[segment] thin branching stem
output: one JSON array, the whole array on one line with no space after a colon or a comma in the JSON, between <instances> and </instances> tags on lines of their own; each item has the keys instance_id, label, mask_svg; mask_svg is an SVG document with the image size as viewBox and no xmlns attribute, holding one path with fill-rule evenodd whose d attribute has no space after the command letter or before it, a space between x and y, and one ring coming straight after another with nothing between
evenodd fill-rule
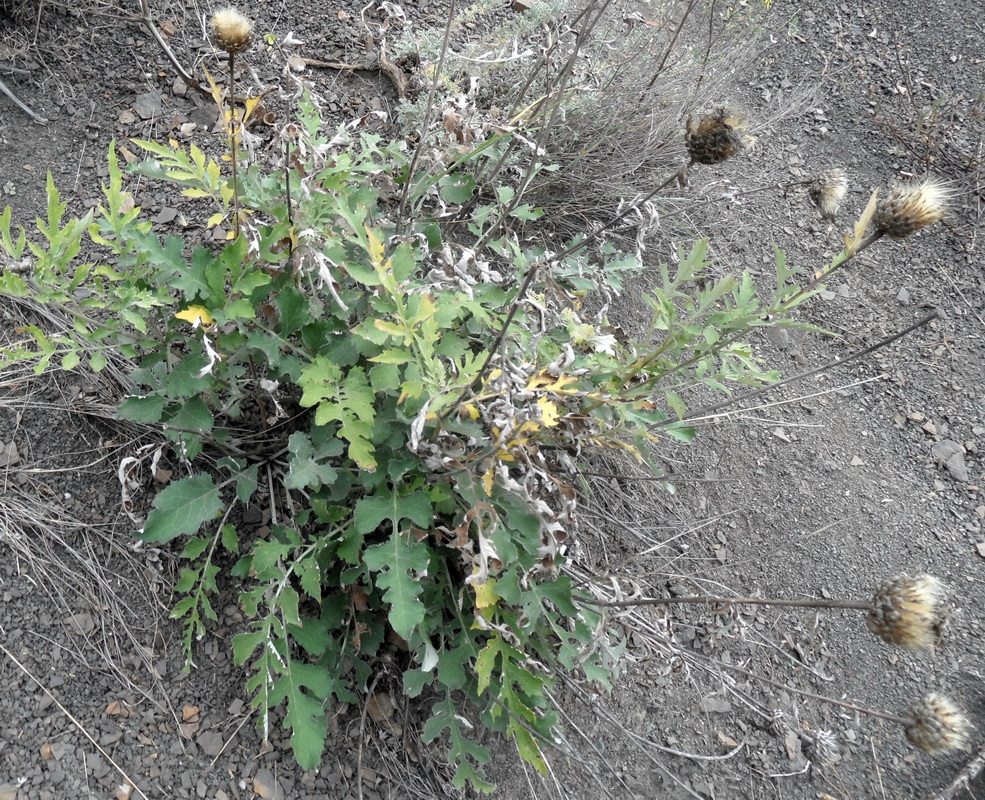
<instances>
[{"instance_id":1,"label":"thin branching stem","mask_svg":"<svg viewBox=\"0 0 985 800\"><path fill-rule=\"evenodd\" d=\"M721 339L708 349L699 351L660 374L659 378L662 380L702 360L721 352L731 345L747 336L753 329L768 324L768 316L788 312L816 286L844 266L884 235L877 230L853 249L842 251L841 258L836 258L830 266L789 297L785 298L775 307L771 309L757 323L749 324L737 331ZM624 382L628 384L642 371L653 362L655 356L651 354L638 360L624 376Z\"/></svg>"},{"instance_id":2,"label":"thin branching stem","mask_svg":"<svg viewBox=\"0 0 985 800\"><path fill-rule=\"evenodd\" d=\"M697 4L698 0L691 0L671 38L654 74L645 89L650 90L662 72L670 55L674 48L686 22Z\"/></svg>"},{"instance_id":3,"label":"thin branching stem","mask_svg":"<svg viewBox=\"0 0 985 800\"><path fill-rule=\"evenodd\" d=\"M456 7L456 0L450 0L440 53L430 87L418 143L411 158L396 214L396 233L401 233L404 222L403 216L418 161L425 145L434 109L435 98L448 48Z\"/></svg>"},{"instance_id":4,"label":"thin branching stem","mask_svg":"<svg viewBox=\"0 0 985 800\"><path fill-rule=\"evenodd\" d=\"M148 0L140 0L141 14L140 20L148 30L187 86L205 96L211 96L211 92L208 88L201 86L197 80L187 71L177 58L152 21L149 6Z\"/></svg>"},{"instance_id":5,"label":"thin branching stem","mask_svg":"<svg viewBox=\"0 0 985 800\"><path fill-rule=\"evenodd\" d=\"M817 701L830 704L888 721L905 725L911 722L908 718L875 710L837 699L796 688L784 683L770 679L740 667L716 661L691 653L689 657L706 662L716 667L789 692Z\"/></svg>"},{"instance_id":6,"label":"thin branching stem","mask_svg":"<svg viewBox=\"0 0 985 800\"><path fill-rule=\"evenodd\" d=\"M679 421L670 420L659 424L655 427L666 427L680 422L704 418L727 408L734 408L747 401L785 385L798 382L829 370L837 366L842 366L864 357L896 341L939 317L939 311L935 309L929 314L898 332L846 357L833 359L814 369L791 376L787 378L722 402L702 407L689 413Z\"/></svg>"},{"instance_id":7,"label":"thin branching stem","mask_svg":"<svg viewBox=\"0 0 985 800\"><path fill-rule=\"evenodd\" d=\"M235 74L234 69L235 53L231 49L228 54L229 76L229 93L228 98L230 119L228 125L228 133L230 142L234 212L234 238L238 238L240 233L240 203L238 187L238 147L237 139L239 132L237 128L238 122L238 116L236 111L234 90Z\"/></svg>"},{"instance_id":8,"label":"thin branching stem","mask_svg":"<svg viewBox=\"0 0 985 800\"><path fill-rule=\"evenodd\" d=\"M481 251L492 239L512 213L519 205L540 167L541 154L545 152L547 141L553 129L567 90L569 80L574 71L574 64L580 56L584 45L613 0L606 0L593 19L587 20L578 32L570 55L560 71L560 78L555 88L550 85L531 116L535 119L546 107L550 109L549 117L540 130L535 144L533 156L522 179L512 199L506 204L499 216L490 226L475 246L476 253ZM596 2L589 4L580 16L578 20L585 18L595 10Z\"/></svg>"},{"instance_id":9,"label":"thin branching stem","mask_svg":"<svg viewBox=\"0 0 985 800\"><path fill-rule=\"evenodd\" d=\"M0 90L18 106L23 111L34 120L37 124L47 124L48 120L37 113L31 108L19 99L6 85L1 79L0 82Z\"/></svg>"},{"instance_id":10,"label":"thin branching stem","mask_svg":"<svg viewBox=\"0 0 985 800\"><path fill-rule=\"evenodd\" d=\"M480 385L506 335L519 307L540 267L544 263L538 261L530 266L525 279L518 292L513 305L492 347L488 350L485 362L472 381L461 392L460 399ZM581 249L607 229L629 214L675 180L687 167L686 165L667 178L664 182L638 202L630 206L606 225L598 229L552 258L555 260L560 260L569 256ZM455 405L453 402L440 418L444 419Z\"/></svg>"},{"instance_id":11,"label":"thin branching stem","mask_svg":"<svg viewBox=\"0 0 985 800\"><path fill-rule=\"evenodd\" d=\"M834 608L868 610L872 608L871 602L848 600L795 600L745 597L733 598L718 596L682 596L683 597L648 598L620 601L601 601L593 599L586 599L587 602L593 605L608 607L623 607L680 604L710 604L722 606L739 605L752 605L811 608Z\"/></svg>"}]
</instances>

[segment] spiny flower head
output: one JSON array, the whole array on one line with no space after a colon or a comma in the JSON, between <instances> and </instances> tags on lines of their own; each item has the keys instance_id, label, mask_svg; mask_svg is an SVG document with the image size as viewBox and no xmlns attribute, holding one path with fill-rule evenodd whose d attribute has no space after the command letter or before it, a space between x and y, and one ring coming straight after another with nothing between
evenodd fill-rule
<instances>
[{"instance_id":1,"label":"spiny flower head","mask_svg":"<svg viewBox=\"0 0 985 800\"><path fill-rule=\"evenodd\" d=\"M847 192L848 184L847 173L842 169L836 168L821 173L812 184L809 194L811 199L820 210L822 217L832 219L837 215L841 204Z\"/></svg>"},{"instance_id":2,"label":"spiny flower head","mask_svg":"<svg viewBox=\"0 0 985 800\"><path fill-rule=\"evenodd\" d=\"M216 11L211 18L211 26L213 43L218 48L232 54L243 52L249 47L252 41L253 27L252 22L234 7L229 6Z\"/></svg>"},{"instance_id":3,"label":"spiny flower head","mask_svg":"<svg viewBox=\"0 0 985 800\"><path fill-rule=\"evenodd\" d=\"M967 740L971 724L959 707L948 698L938 693L931 693L911 705L907 713L907 721L904 726L907 739L916 747L932 755L940 754L963 746Z\"/></svg>"},{"instance_id":4,"label":"spiny flower head","mask_svg":"<svg viewBox=\"0 0 985 800\"><path fill-rule=\"evenodd\" d=\"M703 116L698 122L689 116L686 123L685 142L689 154L694 162L704 164L717 164L723 162L743 149L743 140L740 132L742 120L740 116L729 113L726 109L722 108L715 113Z\"/></svg>"},{"instance_id":5,"label":"spiny flower head","mask_svg":"<svg viewBox=\"0 0 985 800\"><path fill-rule=\"evenodd\" d=\"M933 576L922 574L917 576L900 575L883 582L878 588L867 616L867 624L872 633L887 642L908 650L932 649L939 639L942 626L946 620L945 590L942 584Z\"/></svg>"},{"instance_id":6,"label":"spiny flower head","mask_svg":"<svg viewBox=\"0 0 985 800\"><path fill-rule=\"evenodd\" d=\"M947 186L937 180L928 178L921 182L896 182L878 203L874 220L876 229L880 232L894 239L906 238L921 229L940 221L946 213L948 200L952 197L953 193Z\"/></svg>"}]
</instances>

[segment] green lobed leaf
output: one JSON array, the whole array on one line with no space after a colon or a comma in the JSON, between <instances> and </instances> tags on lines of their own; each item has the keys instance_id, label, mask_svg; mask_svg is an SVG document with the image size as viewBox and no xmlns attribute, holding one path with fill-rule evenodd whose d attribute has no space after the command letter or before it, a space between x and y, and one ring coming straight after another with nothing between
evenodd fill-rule
<instances>
[{"instance_id":1,"label":"green lobed leaf","mask_svg":"<svg viewBox=\"0 0 985 800\"><path fill-rule=\"evenodd\" d=\"M255 631L236 635L233 639L233 648L234 660L237 665L241 665L245 663L256 649L262 646L267 640L268 634L266 628L262 628Z\"/></svg>"},{"instance_id":2,"label":"green lobed leaf","mask_svg":"<svg viewBox=\"0 0 985 800\"><path fill-rule=\"evenodd\" d=\"M161 421L164 407L166 403L166 398L159 396L144 396L140 397L129 397L118 407L117 414L122 418L144 423L156 423Z\"/></svg>"},{"instance_id":3,"label":"green lobed leaf","mask_svg":"<svg viewBox=\"0 0 985 800\"><path fill-rule=\"evenodd\" d=\"M467 202L472 196L475 189L475 180L471 175L457 173L446 176L439 181L439 193L445 202L451 204L461 204Z\"/></svg>"},{"instance_id":4,"label":"green lobed leaf","mask_svg":"<svg viewBox=\"0 0 985 800\"><path fill-rule=\"evenodd\" d=\"M375 396L364 369L360 367L353 367L343 376L341 368L323 356L319 356L302 374L297 384L304 390L300 403L305 407L317 406L315 416L315 425L324 425L334 421L340 422L339 434L349 442L349 456L360 468L369 472L375 471L377 464L372 440L374 432L373 425L375 417Z\"/></svg>"},{"instance_id":5,"label":"green lobed leaf","mask_svg":"<svg viewBox=\"0 0 985 800\"><path fill-rule=\"evenodd\" d=\"M286 662L283 676L276 680L271 687L269 702L272 706L286 701L287 711L284 724L292 731L291 745L301 769L310 770L318 767L324 748L327 729L325 702L331 695L335 684L335 678L323 667L291 660Z\"/></svg>"},{"instance_id":6,"label":"green lobed leaf","mask_svg":"<svg viewBox=\"0 0 985 800\"><path fill-rule=\"evenodd\" d=\"M278 334L285 337L295 333L313 320L309 308L309 300L300 292L289 285L280 290L274 299L274 303L279 313L279 318L276 328Z\"/></svg>"},{"instance_id":7,"label":"green lobed leaf","mask_svg":"<svg viewBox=\"0 0 985 800\"><path fill-rule=\"evenodd\" d=\"M434 705L432 717L425 723L421 736L424 742L431 742L447 730L449 735L449 746L448 755L449 761L456 769L453 784L458 788L463 788L468 782L479 792L490 793L495 790L495 786L485 781L481 773L471 762L481 766L489 762L490 756L487 748L472 741L464 733L467 723L458 713L451 695L449 691L444 700Z\"/></svg>"},{"instance_id":8,"label":"green lobed leaf","mask_svg":"<svg viewBox=\"0 0 985 800\"><path fill-rule=\"evenodd\" d=\"M288 473L285 479L285 486L290 489L310 488L317 489L324 485L332 486L338 478L338 472L333 466L320 460L321 458L337 456L341 451L341 447L335 447L337 440L333 440L326 446L319 447L317 452L307 434L298 430L289 437L288 446L292 456Z\"/></svg>"},{"instance_id":9,"label":"green lobed leaf","mask_svg":"<svg viewBox=\"0 0 985 800\"><path fill-rule=\"evenodd\" d=\"M409 639L416 628L425 618L426 610L420 599L423 589L420 579L426 574L430 561L430 550L424 542L410 540L409 536L395 531L386 542L367 548L363 555L363 561L376 575L375 582L378 587L385 590L384 599L390 606L388 618L395 632L405 639Z\"/></svg>"},{"instance_id":10,"label":"green lobed leaf","mask_svg":"<svg viewBox=\"0 0 985 800\"><path fill-rule=\"evenodd\" d=\"M236 482L236 498L242 503L247 503L258 487L258 475L259 465L255 464L247 466L244 460L227 457L223 457L216 463L219 468L228 470L231 478Z\"/></svg>"},{"instance_id":11,"label":"green lobed leaf","mask_svg":"<svg viewBox=\"0 0 985 800\"><path fill-rule=\"evenodd\" d=\"M206 267L214 260L211 254L204 246L198 246L194 249L190 261L186 261L182 268L171 277L170 284L181 291L187 301L191 302L197 298L207 301L211 296L211 290L206 279Z\"/></svg>"},{"instance_id":12,"label":"green lobed leaf","mask_svg":"<svg viewBox=\"0 0 985 800\"><path fill-rule=\"evenodd\" d=\"M181 555L182 558L192 560L196 559L208 546L211 540L209 538L198 536L193 536L186 542ZM176 585L175 591L179 593L187 590L187 588L178 588Z\"/></svg>"},{"instance_id":13,"label":"green lobed leaf","mask_svg":"<svg viewBox=\"0 0 985 800\"><path fill-rule=\"evenodd\" d=\"M204 522L214 519L222 510L223 506L218 489L209 475L201 474L182 479L169 485L155 497L152 509L142 530L137 535L142 541L160 543L167 542L179 535L196 533Z\"/></svg>"},{"instance_id":14,"label":"green lobed leaf","mask_svg":"<svg viewBox=\"0 0 985 800\"><path fill-rule=\"evenodd\" d=\"M174 589L175 593L180 594L185 594L191 591L199 580L200 570L189 568L182 568L179 579L175 584ZM191 598L194 603L196 598Z\"/></svg>"},{"instance_id":15,"label":"green lobed leaf","mask_svg":"<svg viewBox=\"0 0 985 800\"><path fill-rule=\"evenodd\" d=\"M403 496L396 494L388 487L381 487L377 494L360 499L355 506L353 520L357 532L364 534L375 531L384 520L390 520L396 529L400 529L399 523L404 519L409 519L418 527L426 529L430 527L433 521L433 512L429 496L423 491L412 492Z\"/></svg>"},{"instance_id":16,"label":"green lobed leaf","mask_svg":"<svg viewBox=\"0 0 985 800\"><path fill-rule=\"evenodd\" d=\"M167 421L169 425L183 429L195 431L210 431L214 423L214 418L205 401L199 396L193 396L184 401Z\"/></svg>"}]
</instances>

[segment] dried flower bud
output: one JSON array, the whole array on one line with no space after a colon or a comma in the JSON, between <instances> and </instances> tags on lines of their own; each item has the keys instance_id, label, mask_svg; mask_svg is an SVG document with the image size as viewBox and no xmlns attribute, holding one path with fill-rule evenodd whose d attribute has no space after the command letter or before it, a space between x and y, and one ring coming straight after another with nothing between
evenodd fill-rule
<instances>
[{"instance_id":1,"label":"dried flower bud","mask_svg":"<svg viewBox=\"0 0 985 800\"><path fill-rule=\"evenodd\" d=\"M686 124L685 143L689 154L694 162L709 165L723 162L743 149L743 141L740 134L741 118L737 116L729 116L724 107L714 114L705 116L696 122L689 116Z\"/></svg>"},{"instance_id":2,"label":"dried flower bud","mask_svg":"<svg viewBox=\"0 0 985 800\"><path fill-rule=\"evenodd\" d=\"M820 174L810 188L809 195L811 199L819 209L822 217L832 219L837 215L842 201L847 193L848 183L847 175L843 169L836 168Z\"/></svg>"},{"instance_id":3,"label":"dried flower bud","mask_svg":"<svg viewBox=\"0 0 985 800\"><path fill-rule=\"evenodd\" d=\"M932 179L927 179L920 183L895 183L878 204L874 220L875 226L878 231L894 239L906 238L922 228L934 224L942 219L947 209L947 202L953 194L945 185Z\"/></svg>"},{"instance_id":4,"label":"dried flower bud","mask_svg":"<svg viewBox=\"0 0 985 800\"><path fill-rule=\"evenodd\" d=\"M216 11L211 18L211 26L213 43L219 49L231 54L243 52L249 47L252 41L253 27L252 22L238 10L230 6Z\"/></svg>"},{"instance_id":5,"label":"dried flower bud","mask_svg":"<svg viewBox=\"0 0 985 800\"><path fill-rule=\"evenodd\" d=\"M867 624L872 633L887 642L905 649L916 650L933 648L940 638L941 630L946 620L947 612L944 601L945 589L937 579L929 575L906 576L900 575L884 582L879 586L867 616Z\"/></svg>"},{"instance_id":6,"label":"dried flower bud","mask_svg":"<svg viewBox=\"0 0 985 800\"><path fill-rule=\"evenodd\" d=\"M965 744L971 724L961 710L949 698L937 693L932 693L912 704L908 711L905 732L907 738L913 745L927 753L934 755L958 748Z\"/></svg>"},{"instance_id":7,"label":"dried flower bud","mask_svg":"<svg viewBox=\"0 0 985 800\"><path fill-rule=\"evenodd\" d=\"M819 766L824 767L833 765L839 760L840 756L836 734L829 730L820 730L815 734L814 738L810 741L809 748L810 755L813 761Z\"/></svg>"}]
</instances>

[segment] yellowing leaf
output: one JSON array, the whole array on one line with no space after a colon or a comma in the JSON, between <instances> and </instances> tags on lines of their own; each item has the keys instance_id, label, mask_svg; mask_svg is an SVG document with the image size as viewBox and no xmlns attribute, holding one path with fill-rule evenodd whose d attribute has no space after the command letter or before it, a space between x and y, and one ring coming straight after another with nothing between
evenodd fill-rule
<instances>
[{"instance_id":1,"label":"yellowing leaf","mask_svg":"<svg viewBox=\"0 0 985 800\"><path fill-rule=\"evenodd\" d=\"M205 76L210 87L210 94L217 105L220 109L224 109L224 103L221 89L217 84L206 67L202 66Z\"/></svg>"},{"instance_id":2,"label":"yellowing leaf","mask_svg":"<svg viewBox=\"0 0 985 800\"><path fill-rule=\"evenodd\" d=\"M483 385L487 386L494 381L500 377L503 373L502 369L496 368L489 371L488 375L483 379Z\"/></svg>"},{"instance_id":3,"label":"yellowing leaf","mask_svg":"<svg viewBox=\"0 0 985 800\"><path fill-rule=\"evenodd\" d=\"M406 339L408 334L404 328L394 323L385 320L375 319L373 322L374 326L379 330L395 338Z\"/></svg>"},{"instance_id":4,"label":"yellowing leaf","mask_svg":"<svg viewBox=\"0 0 985 800\"><path fill-rule=\"evenodd\" d=\"M251 118L256 109L261 103L263 95L247 98L244 103L244 108L243 121L245 125Z\"/></svg>"},{"instance_id":5,"label":"yellowing leaf","mask_svg":"<svg viewBox=\"0 0 985 800\"><path fill-rule=\"evenodd\" d=\"M385 267L383 262L384 250L383 244L373 230L367 227L366 231L369 244L369 253L371 264L378 272Z\"/></svg>"},{"instance_id":6,"label":"yellowing leaf","mask_svg":"<svg viewBox=\"0 0 985 800\"><path fill-rule=\"evenodd\" d=\"M433 317L436 312L436 306L431 296L427 294L422 294L417 313L412 321L413 325L419 325L425 321Z\"/></svg>"},{"instance_id":7,"label":"yellowing leaf","mask_svg":"<svg viewBox=\"0 0 985 800\"><path fill-rule=\"evenodd\" d=\"M200 326L206 329L214 325L214 319L208 310L201 306L191 306L186 309L175 314L175 318L188 322L196 328Z\"/></svg>"},{"instance_id":8,"label":"yellowing leaf","mask_svg":"<svg viewBox=\"0 0 985 800\"><path fill-rule=\"evenodd\" d=\"M478 609L488 609L495 608L499 601L500 597L495 591L496 579L491 577L484 582L472 584L476 594L475 607Z\"/></svg>"},{"instance_id":9,"label":"yellowing leaf","mask_svg":"<svg viewBox=\"0 0 985 800\"><path fill-rule=\"evenodd\" d=\"M556 426L560 417L557 405L553 402L543 397L538 399L537 404L541 411L541 415L543 426L548 428Z\"/></svg>"},{"instance_id":10,"label":"yellowing leaf","mask_svg":"<svg viewBox=\"0 0 985 800\"><path fill-rule=\"evenodd\" d=\"M574 393L570 390L566 390L566 387L578 381L577 377L563 374L559 376L555 377L544 371L543 371L531 377L526 387L527 391L535 391L539 390L557 393L565 393L569 394Z\"/></svg>"},{"instance_id":11,"label":"yellowing leaf","mask_svg":"<svg viewBox=\"0 0 985 800\"><path fill-rule=\"evenodd\" d=\"M482 484L484 492L487 496L491 497L494 484L494 466L491 465L482 476Z\"/></svg>"}]
</instances>

